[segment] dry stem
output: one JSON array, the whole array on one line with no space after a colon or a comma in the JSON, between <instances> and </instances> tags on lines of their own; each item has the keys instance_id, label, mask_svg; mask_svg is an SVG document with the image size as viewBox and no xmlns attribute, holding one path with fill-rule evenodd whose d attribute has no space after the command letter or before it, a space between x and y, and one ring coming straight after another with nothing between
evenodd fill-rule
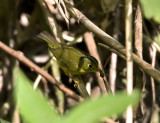
<instances>
[{"instance_id":1,"label":"dry stem","mask_svg":"<svg viewBox=\"0 0 160 123\"><path fill-rule=\"evenodd\" d=\"M17 51L9 47L0 41L0 49L1 49L7 53L14 57L29 67L31 70L36 72L41 75L45 78L50 82L53 84L69 96L73 98L78 101L82 101L83 99L79 96L76 94L71 90L65 87L65 85L59 83L49 74L44 70L42 69L31 61L26 57L25 57L23 53L19 51Z\"/></svg>"}]
</instances>

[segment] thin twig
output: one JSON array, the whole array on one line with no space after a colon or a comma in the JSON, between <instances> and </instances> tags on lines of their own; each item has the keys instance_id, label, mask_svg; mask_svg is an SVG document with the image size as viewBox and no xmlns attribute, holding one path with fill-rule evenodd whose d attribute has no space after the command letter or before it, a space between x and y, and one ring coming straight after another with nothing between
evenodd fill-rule
<instances>
[{"instance_id":1,"label":"thin twig","mask_svg":"<svg viewBox=\"0 0 160 123\"><path fill-rule=\"evenodd\" d=\"M118 59L117 54L116 54L112 52L111 55L110 63L109 74L109 81L111 85L111 89L113 93L115 92L116 88L116 82L117 72L116 67L117 69L117 63ZM120 8L121 7L117 7L115 12L114 23L113 36L117 41L119 37L118 34L120 31L120 22L119 17L120 19L120 11L121 13Z\"/></svg>"},{"instance_id":2,"label":"thin twig","mask_svg":"<svg viewBox=\"0 0 160 123\"><path fill-rule=\"evenodd\" d=\"M65 19L68 29L69 27L69 15L66 8L63 0L55 0L55 2L59 11L64 19Z\"/></svg>"},{"instance_id":3,"label":"thin twig","mask_svg":"<svg viewBox=\"0 0 160 123\"><path fill-rule=\"evenodd\" d=\"M125 0L125 34L126 50L126 56L127 60L126 58L127 72L127 93L130 94L132 93L133 89L133 65L132 50L132 0ZM133 110L131 105L129 106L128 107L126 113L126 123L133 123Z\"/></svg>"},{"instance_id":4,"label":"thin twig","mask_svg":"<svg viewBox=\"0 0 160 123\"><path fill-rule=\"evenodd\" d=\"M50 82L60 89L61 90L67 95L78 101L82 101L83 99L79 96L76 94L71 90L65 87L65 85L59 83L49 74L44 70L42 69L32 62L26 57L25 57L23 53L19 51L17 51L9 47L0 41L0 49L1 49L7 53L14 57L29 67L31 70L36 72L41 75L45 78Z\"/></svg>"},{"instance_id":5,"label":"thin twig","mask_svg":"<svg viewBox=\"0 0 160 123\"><path fill-rule=\"evenodd\" d=\"M111 58L109 72L109 81L111 85L111 89L114 94L116 87L116 80L117 72L116 74L117 70L116 72L117 64L117 54L116 54L112 52L111 54Z\"/></svg>"},{"instance_id":6,"label":"thin twig","mask_svg":"<svg viewBox=\"0 0 160 123\"><path fill-rule=\"evenodd\" d=\"M135 18L135 23L134 21L135 25L135 53L141 58L143 58L143 52L142 54L143 48L142 50L143 46L142 48L143 44L143 40L142 42L143 38L143 34L142 36L143 32L142 27L142 16L140 6L138 2L137 5L137 6Z\"/></svg>"},{"instance_id":7,"label":"thin twig","mask_svg":"<svg viewBox=\"0 0 160 123\"><path fill-rule=\"evenodd\" d=\"M102 69L102 64L98 53L94 38L93 37L92 33L86 32L84 35L84 37L86 45L88 48L90 55L94 56L99 62L100 69ZM100 89L102 93L106 92L105 83L104 83L102 78L101 80L99 73L96 73L97 78Z\"/></svg>"},{"instance_id":8,"label":"thin twig","mask_svg":"<svg viewBox=\"0 0 160 123\"><path fill-rule=\"evenodd\" d=\"M58 63L58 61L53 57L51 61L50 62L52 70L52 74L55 79L60 83L62 83L61 78L60 69ZM58 101L57 100L59 112L62 114L64 113L64 106L65 100L63 92L58 89L59 88L54 87L55 89L55 91L56 97Z\"/></svg>"},{"instance_id":9,"label":"thin twig","mask_svg":"<svg viewBox=\"0 0 160 123\"><path fill-rule=\"evenodd\" d=\"M126 56L123 55L116 51L115 49L111 48L104 44L100 43L97 44L99 45L114 53L116 54L125 60L126 60Z\"/></svg>"},{"instance_id":10,"label":"thin twig","mask_svg":"<svg viewBox=\"0 0 160 123\"><path fill-rule=\"evenodd\" d=\"M138 1L137 4L135 15L134 28L135 26L135 39L134 43L135 47L135 52L142 60L143 58L143 35L142 20L142 16L141 9ZM135 78L136 82L135 89L139 89L141 92L145 86L146 81L145 80L145 74L141 69L136 67L137 69L136 76L136 80ZM134 112L135 114L136 112L136 116L137 116L143 112L141 111L143 110L139 109L140 105L143 105L143 101L141 99L141 103L140 101L135 107L134 105ZM135 116L134 114L132 115Z\"/></svg>"},{"instance_id":11,"label":"thin twig","mask_svg":"<svg viewBox=\"0 0 160 123\"><path fill-rule=\"evenodd\" d=\"M156 101L155 97L156 99L155 90L155 85L154 80L151 76L151 80L152 94L152 99L153 105L154 105ZM152 66L155 67L156 57L156 51L157 51L155 47L152 45L152 51L150 51L152 55L151 56L152 62Z\"/></svg>"},{"instance_id":12,"label":"thin twig","mask_svg":"<svg viewBox=\"0 0 160 123\"><path fill-rule=\"evenodd\" d=\"M135 23L134 21L135 27L135 41L134 46L135 44L135 52L142 60L143 58L143 36L142 21L142 16L140 6L138 2L137 5L135 17ZM145 75L144 75L145 73L141 70L138 68L136 78L136 87L141 90L142 90L142 86L145 86L145 78L144 80ZM142 72L143 74L140 73ZM139 76L142 75L141 77Z\"/></svg>"},{"instance_id":13,"label":"thin twig","mask_svg":"<svg viewBox=\"0 0 160 123\"><path fill-rule=\"evenodd\" d=\"M40 75L38 75L33 85L33 89L36 89L38 87L39 83L42 78L42 76ZM44 70L46 70L51 66L50 62L52 60L48 60L50 61L43 67Z\"/></svg>"},{"instance_id":14,"label":"thin twig","mask_svg":"<svg viewBox=\"0 0 160 123\"><path fill-rule=\"evenodd\" d=\"M49 27L52 33L57 41L60 42L64 43L64 41L62 37L62 35L60 31L60 29L56 21L52 15L48 8L49 8L47 3L45 2L41 0L38 0L38 2L41 7L45 17L45 21L46 20ZM43 2L46 4L44 6Z\"/></svg>"},{"instance_id":15,"label":"thin twig","mask_svg":"<svg viewBox=\"0 0 160 123\"><path fill-rule=\"evenodd\" d=\"M153 39L151 39L149 34L145 35L143 35L144 41L145 41L149 44L154 46L159 53L160 51L160 47L156 41L153 41Z\"/></svg>"}]
</instances>

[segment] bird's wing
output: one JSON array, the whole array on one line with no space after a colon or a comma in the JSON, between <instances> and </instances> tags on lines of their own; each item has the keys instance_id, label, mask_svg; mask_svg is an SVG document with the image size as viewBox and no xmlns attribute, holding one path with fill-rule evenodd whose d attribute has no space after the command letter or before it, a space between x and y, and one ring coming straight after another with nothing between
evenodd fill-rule
<instances>
[{"instance_id":1,"label":"bird's wing","mask_svg":"<svg viewBox=\"0 0 160 123\"><path fill-rule=\"evenodd\" d=\"M51 50L53 54L59 62L60 65L62 65L62 67L66 67L68 70L69 71L73 73L73 72L77 72L79 62L79 58L82 56L84 56L84 54L82 52L75 48L66 46L65 47L53 49Z\"/></svg>"}]
</instances>

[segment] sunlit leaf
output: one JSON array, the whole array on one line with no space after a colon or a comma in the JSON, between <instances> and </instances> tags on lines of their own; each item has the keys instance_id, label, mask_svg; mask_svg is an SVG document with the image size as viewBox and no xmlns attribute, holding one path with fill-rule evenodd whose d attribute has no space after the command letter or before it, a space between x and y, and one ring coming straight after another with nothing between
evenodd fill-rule
<instances>
[{"instance_id":1,"label":"sunlit leaf","mask_svg":"<svg viewBox=\"0 0 160 123\"><path fill-rule=\"evenodd\" d=\"M15 90L15 94L16 102L20 111L20 115L21 113L26 122L31 123L54 123L58 122L58 116L54 110L51 107L45 98L37 92L33 90L33 89L30 83L31 83L30 81L21 70L17 68L14 72L14 80L16 84Z\"/></svg>"},{"instance_id":2,"label":"sunlit leaf","mask_svg":"<svg viewBox=\"0 0 160 123\"><path fill-rule=\"evenodd\" d=\"M89 100L75 107L72 111L68 113L64 119L64 122L67 123L75 122L76 123L86 123L84 122L91 123L96 123L102 118L105 116L108 117L114 115L118 115L124 112L128 105L132 104L132 105L136 104L139 99L139 94L137 91L130 96L124 93L118 93L114 96L110 95L111 96L104 96L95 100Z\"/></svg>"},{"instance_id":3,"label":"sunlit leaf","mask_svg":"<svg viewBox=\"0 0 160 123\"><path fill-rule=\"evenodd\" d=\"M150 19L154 19L156 21L160 23L160 13L159 15L160 9L160 0L140 0L140 1L142 5L144 14L145 14L146 18Z\"/></svg>"},{"instance_id":4,"label":"sunlit leaf","mask_svg":"<svg viewBox=\"0 0 160 123\"><path fill-rule=\"evenodd\" d=\"M7 121L0 118L0 123L11 123Z\"/></svg>"}]
</instances>

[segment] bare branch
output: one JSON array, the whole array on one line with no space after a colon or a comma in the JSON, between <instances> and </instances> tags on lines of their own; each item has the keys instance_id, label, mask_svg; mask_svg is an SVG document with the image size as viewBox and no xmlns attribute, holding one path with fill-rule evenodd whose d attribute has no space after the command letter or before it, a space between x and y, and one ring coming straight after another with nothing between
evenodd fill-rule
<instances>
[{"instance_id":1,"label":"bare branch","mask_svg":"<svg viewBox=\"0 0 160 123\"><path fill-rule=\"evenodd\" d=\"M0 41L0 49L1 49L7 53L14 57L29 67L31 70L36 72L41 75L45 78L50 82L60 89L61 90L67 95L78 101L82 101L83 99L79 96L76 94L71 90L65 87L65 85L61 84L58 82L49 74L44 70L42 69L31 61L26 57L25 57L23 53L19 51L17 51L9 47Z\"/></svg>"},{"instance_id":2,"label":"bare branch","mask_svg":"<svg viewBox=\"0 0 160 123\"><path fill-rule=\"evenodd\" d=\"M79 22L83 24L81 25L83 25L90 31L96 34L105 44L114 49L123 55L126 56L126 50L124 46L119 42L103 31L98 27L94 24L85 16L77 9L75 8L70 4L66 1L65 0L66 6L67 8L69 13L73 15L72 16ZM133 60L137 66L138 66L146 73L151 76L160 83L160 71L159 71L151 66L151 65L143 60L139 57L133 53L132 54Z\"/></svg>"}]
</instances>

